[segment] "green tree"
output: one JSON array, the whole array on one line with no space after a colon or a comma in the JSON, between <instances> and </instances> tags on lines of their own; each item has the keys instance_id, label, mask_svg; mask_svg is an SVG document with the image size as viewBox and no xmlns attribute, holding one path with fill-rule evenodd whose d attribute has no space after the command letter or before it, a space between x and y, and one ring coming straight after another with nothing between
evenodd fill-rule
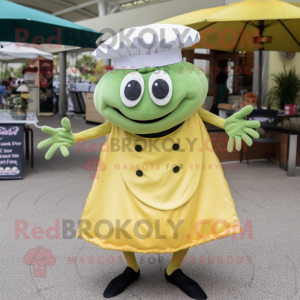
<instances>
[{"instance_id":1,"label":"green tree","mask_svg":"<svg viewBox=\"0 0 300 300\"><path fill-rule=\"evenodd\" d=\"M53 63L56 68L59 68L59 55L54 55L53 58ZM70 62L67 60L66 64L66 68L68 68L70 66Z\"/></svg>"},{"instance_id":2,"label":"green tree","mask_svg":"<svg viewBox=\"0 0 300 300\"><path fill-rule=\"evenodd\" d=\"M5 69L5 67L3 68L2 66L2 72L1 70L0 75L1 79L8 79L9 77L13 77L14 69L13 67L8 67L8 65Z\"/></svg>"},{"instance_id":3,"label":"green tree","mask_svg":"<svg viewBox=\"0 0 300 300\"><path fill-rule=\"evenodd\" d=\"M13 74L15 69L13 67L9 67L5 69L4 74L4 78L6 78L6 79L10 77L13 77Z\"/></svg>"},{"instance_id":4,"label":"green tree","mask_svg":"<svg viewBox=\"0 0 300 300\"><path fill-rule=\"evenodd\" d=\"M60 67L59 66L59 56L58 55L54 55L53 58L53 63L56 68Z\"/></svg>"},{"instance_id":5,"label":"green tree","mask_svg":"<svg viewBox=\"0 0 300 300\"><path fill-rule=\"evenodd\" d=\"M91 55L83 55L81 58L77 59L76 66L79 70L84 76L88 74L93 74L95 69L97 66L97 62L95 58Z\"/></svg>"},{"instance_id":6,"label":"green tree","mask_svg":"<svg viewBox=\"0 0 300 300\"><path fill-rule=\"evenodd\" d=\"M24 77L23 70L27 64L25 63L23 64L22 65L22 66L16 69L14 69L13 74L14 77L17 78L22 78Z\"/></svg>"}]
</instances>

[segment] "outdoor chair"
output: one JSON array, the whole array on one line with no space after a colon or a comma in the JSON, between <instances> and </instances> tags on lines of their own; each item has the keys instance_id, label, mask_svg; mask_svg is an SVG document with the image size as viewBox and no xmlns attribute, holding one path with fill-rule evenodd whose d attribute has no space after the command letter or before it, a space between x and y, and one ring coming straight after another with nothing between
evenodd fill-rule
<instances>
[{"instance_id":1,"label":"outdoor chair","mask_svg":"<svg viewBox=\"0 0 300 300\"><path fill-rule=\"evenodd\" d=\"M245 118L248 120L257 120L261 122L261 126L266 129L271 128L275 128L277 120L277 116L278 112L277 110L266 110L262 109L260 110L253 110L251 114L250 114ZM258 139L254 138L251 137L253 143L271 143L278 144L279 162L279 167L281 167L281 146L280 139L268 137L263 137ZM243 152L244 142L242 142L242 145L240 153L240 161L242 164L243 156ZM246 151L247 165L249 165L248 155L249 151L249 148L246 143Z\"/></svg>"},{"instance_id":2,"label":"outdoor chair","mask_svg":"<svg viewBox=\"0 0 300 300\"><path fill-rule=\"evenodd\" d=\"M70 91L69 93L74 106L74 112L78 114L85 114L85 104L84 99L81 92L75 91Z\"/></svg>"}]
</instances>

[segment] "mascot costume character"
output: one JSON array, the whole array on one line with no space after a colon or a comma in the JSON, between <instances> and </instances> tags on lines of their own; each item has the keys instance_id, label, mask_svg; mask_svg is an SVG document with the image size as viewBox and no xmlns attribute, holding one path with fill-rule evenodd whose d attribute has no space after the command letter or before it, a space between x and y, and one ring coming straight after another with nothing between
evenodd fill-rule
<instances>
[{"instance_id":1,"label":"mascot costume character","mask_svg":"<svg viewBox=\"0 0 300 300\"><path fill-rule=\"evenodd\" d=\"M135 252L144 253L173 253L171 261L165 272L166 280L180 288L185 294L195 299L207 299L206 295L198 283L184 274L179 267L190 247L240 232L241 228L236 212L234 203L220 163L212 148L209 136L203 121L210 123L225 130L229 137L227 149L230 153L234 146L240 151L242 140L250 147L252 142L251 136L258 139L259 135L254 129L260 126L259 121L248 121L244 118L254 109L249 105L225 120L201 108L206 98L208 87L207 78L200 69L182 59L181 49L192 46L200 41L199 32L185 26L166 24L156 24L134 28L130 28L110 38L95 50L94 56L99 59L112 59L114 68L102 77L95 90L94 97L95 107L108 122L79 133L72 134L70 122L66 117L62 119L62 128L55 129L43 125L42 131L53 136L37 145L39 149L52 145L46 154L46 159L50 159L59 147L64 157L69 155L68 148L78 142L101 137L110 134L101 151L99 166L103 161L106 167L105 172L98 166L98 173L89 194L78 230L77 235L89 242L106 249L123 251L127 264L125 271L112 280L104 291L104 297L109 298L121 293L140 276L140 270L135 257Z\"/></svg>"}]
</instances>

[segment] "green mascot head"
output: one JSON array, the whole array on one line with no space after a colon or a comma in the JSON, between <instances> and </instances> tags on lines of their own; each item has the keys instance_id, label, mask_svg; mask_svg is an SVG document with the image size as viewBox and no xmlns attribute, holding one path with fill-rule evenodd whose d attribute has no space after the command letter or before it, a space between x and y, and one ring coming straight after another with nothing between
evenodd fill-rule
<instances>
[{"instance_id":1,"label":"green mascot head","mask_svg":"<svg viewBox=\"0 0 300 300\"><path fill-rule=\"evenodd\" d=\"M97 109L105 118L121 128L129 132L139 134L144 134L161 132L173 127L185 121L202 106L206 98L208 86L206 78L202 71L190 63L184 62L178 63L158 68L148 67L135 70L113 70L103 76L96 88L94 98L95 105Z\"/></svg>"}]
</instances>

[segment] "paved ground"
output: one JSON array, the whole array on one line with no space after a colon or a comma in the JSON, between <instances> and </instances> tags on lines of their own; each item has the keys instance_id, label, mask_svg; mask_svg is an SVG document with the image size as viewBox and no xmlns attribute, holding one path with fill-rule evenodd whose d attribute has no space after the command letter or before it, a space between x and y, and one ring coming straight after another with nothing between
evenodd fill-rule
<instances>
[{"instance_id":1,"label":"paved ground","mask_svg":"<svg viewBox=\"0 0 300 300\"><path fill-rule=\"evenodd\" d=\"M45 151L35 150L35 168L31 169L28 161L25 165L24 179L20 181L0 181L0 188L0 299L31 299L102 299L102 294L109 281L124 269L124 262L119 260L120 252L104 250L77 238L63 239L61 231L59 240L45 237L39 239L33 238L31 230L36 226L36 238L49 227L54 226L57 218L62 228L62 220L69 220L77 225L93 182L88 171L82 168L88 158L99 157L99 153L79 151L73 146L69 158L64 158L58 152L50 162L43 159ZM300 177L288 178L283 170L278 168L272 162L253 162L245 170L242 165L240 170L225 168L225 174L232 192L242 226L252 224L253 238L247 234L243 239L239 236L235 239L229 238L208 243L191 249L182 268L189 275L198 281L211 299L254 299L272 300L287 299L300 300L300 240L299 236L300 222ZM138 255L141 271L141 278L117 299L188 299L183 293L166 282L164 278L164 271L170 259L170 255L150 255ZM47 258L48 267L38 274L38 270L24 263L24 257L30 249L35 249L38 245L51 250L55 259L55 265L51 257ZM27 238L15 236L15 224L19 220L26 228ZM73 131L77 132L92 127L79 120L72 120ZM59 126L59 118L41 118L40 125ZM35 140L36 144L47 136L35 129ZM92 142L103 143L103 138ZM45 277L36 277L44 272ZM90 258L94 256L94 264Z\"/></svg>"}]
</instances>

